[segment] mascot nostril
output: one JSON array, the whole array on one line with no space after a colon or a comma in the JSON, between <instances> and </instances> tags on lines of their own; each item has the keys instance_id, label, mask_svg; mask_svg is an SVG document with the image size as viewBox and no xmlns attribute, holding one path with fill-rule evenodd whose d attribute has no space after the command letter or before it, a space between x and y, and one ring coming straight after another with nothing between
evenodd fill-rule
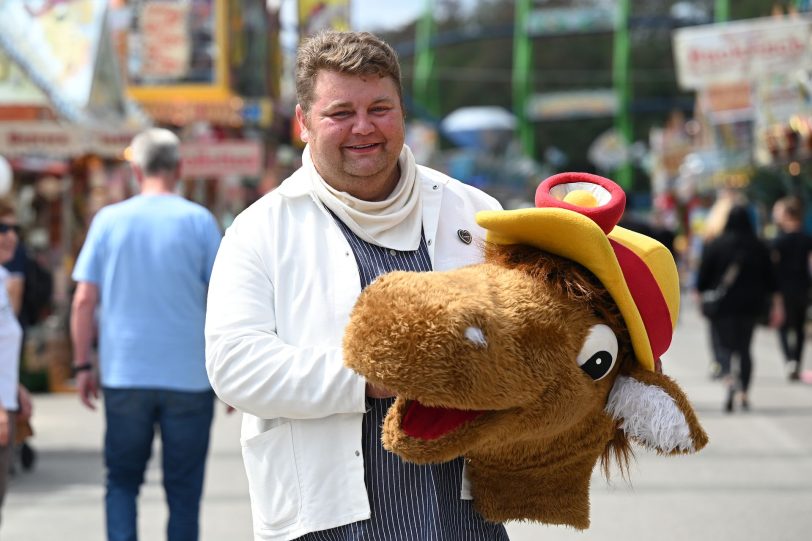
<instances>
[{"instance_id":1,"label":"mascot nostril","mask_svg":"<svg viewBox=\"0 0 812 541\"><path fill-rule=\"evenodd\" d=\"M623 190L611 180L584 173L563 173L543 181L536 192L536 208L477 213L477 221L487 232L484 263L446 272L394 274L367 287L353 311L344 338L344 363L372 382L393 390L398 395L384 422L383 437L385 448L414 463L444 462L464 455L476 508L488 521L529 520L587 528L589 524L589 481L598 459L606 466L610 457L629 457L632 442L666 454L696 452L706 445L708 439L681 388L660 371L660 358L670 344L679 308L679 281L671 252L653 239L616 226L626 205Z\"/></svg>"}]
</instances>

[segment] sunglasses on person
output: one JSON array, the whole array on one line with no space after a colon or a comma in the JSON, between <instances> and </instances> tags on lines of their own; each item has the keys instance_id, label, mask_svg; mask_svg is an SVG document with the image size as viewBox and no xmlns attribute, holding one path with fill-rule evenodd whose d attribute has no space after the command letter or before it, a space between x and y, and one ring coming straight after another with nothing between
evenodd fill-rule
<instances>
[{"instance_id":1,"label":"sunglasses on person","mask_svg":"<svg viewBox=\"0 0 812 541\"><path fill-rule=\"evenodd\" d=\"M0 234L4 234L12 230L18 237L21 232L21 226L17 224L0 223Z\"/></svg>"}]
</instances>

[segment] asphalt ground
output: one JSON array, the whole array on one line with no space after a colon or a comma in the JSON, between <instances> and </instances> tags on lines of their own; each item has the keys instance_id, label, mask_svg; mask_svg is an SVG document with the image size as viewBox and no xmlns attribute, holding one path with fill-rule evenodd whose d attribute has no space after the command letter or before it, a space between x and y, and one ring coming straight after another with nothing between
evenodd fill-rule
<instances>
[{"instance_id":1,"label":"asphalt ground","mask_svg":"<svg viewBox=\"0 0 812 541\"><path fill-rule=\"evenodd\" d=\"M674 341L663 361L665 371L685 389L710 437L710 444L696 456L664 457L637 447L628 482L616 474L608 483L596 469L591 484L591 527L581 532L565 527L516 522L508 525L512 541L549 540L603 540L712 541L798 541L812 538L812 371L812 344L807 348L805 382L790 383L785 379L775 331L759 327L754 342L755 368L750 412L722 413L722 385L708 376L709 352L706 326L690 305L683 307ZM34 437L30 440L38 455L33 471L17 471L12 478L3 511L0 538L4 541L92 541L104 539L102 436L102 414L84 409L72 393L35 395ZM246 480L239 448L239 414L227 415L220 404L214 423L201 520L202 541L251 540L251 522ZM164 540L166 513L157 458L152 459L140 498L139 528L141 540Z\"/></svg>"}]
</instances>

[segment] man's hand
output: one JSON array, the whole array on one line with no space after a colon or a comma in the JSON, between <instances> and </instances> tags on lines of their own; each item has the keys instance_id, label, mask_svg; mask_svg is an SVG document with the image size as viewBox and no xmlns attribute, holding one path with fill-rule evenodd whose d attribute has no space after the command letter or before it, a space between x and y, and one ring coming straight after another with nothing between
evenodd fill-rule
<instances>
[{"instance_id":1,"label":"man's hand","mask_svg":"<svg viewBox=\"0 0 812 541\"><path fill-rule=\"evenodd\" d=\"M394 397L396 394L388 389L382 386L376 385L370 382L366 382L366 396L377 399Z\"/></svg>"},{"instance_id":2,"label":"man's hand","mask_svg":"<svg viewBox=\"0 0 812 541\"><path fill-rule=\"evenodd\" d=\"M7 410L0 405L0 446L4 446L8 445L9 441L9 416Z\"/></svg>"},{"instance_id":3,"label":"man's hand","mask_svg":"<svg viewBox=\"0 0 812 541\"><path fill-rule=\"evenodd\" d=\"M79 394L80 400L88 409L95 410L96 408L95 402L98 400L99 396L98 384L95 371L91 370L84 370L76 374L76 383Z\"/></svg>"},{"instance_id":4,"label":"man's hand","mask_svg":"<svg viewBox=\"0 0 812 541\"><path fill-rule=\"evenodd\" d=\"M225 406L225 411L227 415L230 415L237 411L235 407L223 402Z\"/></svg>"},{"instance_id":5,"label":"man's hand","mask_svg":"<svg viewBox=\"0 0 812 541\"><path fill-rule=\"evenodd\" d=\"M30 419L33 410L33 406L30 394L26 387L22 385L18 385L18 401L19 403L18 420L24 421Z\"/></svg>"},{"instance_id":6,"label":"man's hand","mask_svg":"<svg viewBox=\"0 0 812 541\"><path fill-rule=\"evenodd\" d=\"M93 341L96 335L95 311L98 304L99 294L98 287L95 283L79 281L72 301L70 324L73 349L73 362L76 367L87 367L90 361ZM95 402L98 398L98 384L94 370L82 369L75 373L76 383L81 402L91 410L95 410Z\"/></svg>"},{"instance_id":7,"label":"man's hand","mask_svg":"<svg viewBox=\"0 0 812 541\"><path fill-rule=\"evenodd\" d=\"M776 329L783 325L786 317L783 299L779 294L774 294L772 298L769 316L769 326Z\"/></svg>"}]
</instances>

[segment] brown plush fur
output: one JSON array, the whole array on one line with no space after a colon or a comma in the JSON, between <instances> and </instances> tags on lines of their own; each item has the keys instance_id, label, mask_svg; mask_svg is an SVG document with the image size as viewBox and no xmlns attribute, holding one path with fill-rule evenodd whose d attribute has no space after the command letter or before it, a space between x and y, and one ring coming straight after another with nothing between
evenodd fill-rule
<instances>
[{"instance_id":1,"label":"brown plush fur","mask_svg":"<svg viewBox=\"0 0 812 541\"><path fill-rule=\"evenodd\" d=\"M628 439L604 408L617 375L637 372L628 333L611 297L590 272L575 263L527 246L487 246L485 263L446 272L417 273L399 272L385 275L368 287L358 300L344 337L345 363L370 381L396 391L398 396L386 418L383 431L384 446L409 461L420 463L440 462L466 456L475 504L480 513L490 521L526 519L585 528L589 525L589 480L595 464L601 458L606 469L610 455L618 458L623 468L631 453ZM411 436L403 428L404 417L415 401L423 406L485 412L451 431L433 439ZM591 326L601 323L611 326L619 341L618 359L609 375L595 382L575 362ZM699 448L704 434L681 391L672 382L666 391L678 393L677 405L686 413ZM465 336L470 327L481 329L485 344L475 342ZM651 375L645 382L659 385L660 373Z\"/></svg>"}]
</instances>

